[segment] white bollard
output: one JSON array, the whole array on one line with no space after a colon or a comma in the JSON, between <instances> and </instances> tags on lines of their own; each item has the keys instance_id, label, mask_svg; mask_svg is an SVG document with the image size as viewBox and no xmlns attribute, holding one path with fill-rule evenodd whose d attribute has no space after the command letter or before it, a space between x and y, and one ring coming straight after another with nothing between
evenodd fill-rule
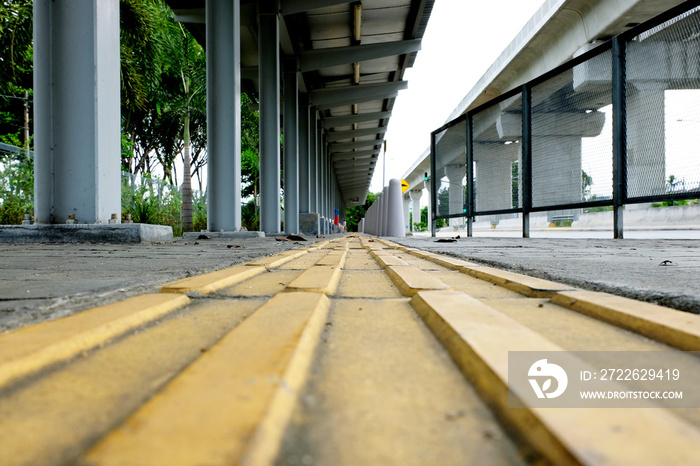
<instances>
[{"instance_id":1,"label":"white bollard","mask_svg":"<svg viewBox=\"0 0 700 466\"><path fill-rule=\"evenodd\" d=\"M385 236L396 237L405 237L405 230L403 208L403 195L401 191L401 181L397 179L391 179L389 185L386 189L388 194L387 199L387 226Z\"/></svg>"}]
</instances>

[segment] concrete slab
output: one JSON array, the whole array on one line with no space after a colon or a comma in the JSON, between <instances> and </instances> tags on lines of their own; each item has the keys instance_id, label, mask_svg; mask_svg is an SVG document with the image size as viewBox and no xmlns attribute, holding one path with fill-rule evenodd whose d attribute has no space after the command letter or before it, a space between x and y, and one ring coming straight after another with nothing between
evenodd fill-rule
<instances>
[{"instance_id":1,"label":"concrete slab","mask_svg":"<svg viewBox=\"0 0 700 466\"><path fill-rule=\"evenodd\" d=\"M0 225L0 242L21 243L53 242L60 243L92 242L103 243L143 243L168 241L173 239L172 228L168 226L133 223L126 223L122 224L69 224L53 225L43 224L21 225Z\"/></svg>"}]
</instances>

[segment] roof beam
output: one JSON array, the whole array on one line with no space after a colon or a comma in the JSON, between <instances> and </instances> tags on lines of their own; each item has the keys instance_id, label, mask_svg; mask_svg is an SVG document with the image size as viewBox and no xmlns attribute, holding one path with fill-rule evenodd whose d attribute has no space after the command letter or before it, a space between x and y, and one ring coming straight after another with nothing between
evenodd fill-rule
<instances>
[{"instance_id":1,"label":"roof beam","mask_svg":"<svg viewBox=\"0 0 700 466\"><path fill-rule=\"evenodd\" d=\"M368 159L366 160L352 160L335 162L334 165L337 168L360 167L364 167L368 168L372 165L376 164L376 159Z\"/></svg>"},{"instance_id":2,"label":"roof beam","mask_svg":"<svg viewBox=\"0 0 700 466\"><path fill-rule=\"evenodd\" d=\"M346 102L355 103L383 99L401 90L406 89L408 85L407 81L400 81L384 83L370 84L312 90L309 96L311 106L316 106L322 108L329 105L340 105Z\"/></svg>"},{"instance_id":3,"label":"roof beam","mask_svg":"<svg viewBox=\"0 0 700 466\"><path fill-rule=\"evenodd\" d=\"M349 151L355 149L374 147L382 144L382 140L376 139L378 140L366 141L362 141L350 143L334 143L330 144L329 151L332 153L345 151Z\"/></svg>"},{"instance_id":4,"label":"roof beam","mask_svg":"<svg viewBox=\"0 0 700 466\"><path fill-rule=\"evenodd\" d=\"M378 134L382 134L386 133L387 129L386 127L375 127L377 128L361 129L348 131L328 132L326 134L326 142L336 142L340 140L348 139L358 137L370 136Z\"/></svg>"},{"instance_id":5,"label":"roof beam","mask_svg":"<svg viewBox=\"0 0 700 466\"><path fill-rule=\"evenodd\" d=\"M368 158L376 158L380 149L375 149L373 150L369 150L353 152L349 152L339 153L336 156L332 156L331 160L335 162L336 161L348 160Z\"/></svg>"},{"instance_id":6,"label":"roof beam","mask_svg":"<svg viewBox=\"0 0 700 466\"><path fill-rule=\"evenodd\" d=\"M283 15L288 15L307 11L325 7L351 3L356 0L280 0L280 10Z\"/></svg>"},{"instance_id":7,"label":"roof beam","mask_svg":"<svg viewBox=\"0 0 700 466\"><path fill-rule=\"evenodd\" d=\"M306 72L318 70L335 66L375 59L417 52L421 49L421 39L414 39L412 40L398 41L372 44L329 48L304 51L301 52L299 58L299 72Z\"/></svg>"},{"instance_id":8,"label":"roof beam","mask_svg":"<svg viewBox=\"0 0 700 466\"><path fill-rule=\"evenodd\" d=\"M388 111L384 112L367 113L363 114L323 118L321 121L324 128L328 129L337 126L343 126L358 123L377 120L387 119L391 117L392 112Z\"/></svg>"}]
</instances>

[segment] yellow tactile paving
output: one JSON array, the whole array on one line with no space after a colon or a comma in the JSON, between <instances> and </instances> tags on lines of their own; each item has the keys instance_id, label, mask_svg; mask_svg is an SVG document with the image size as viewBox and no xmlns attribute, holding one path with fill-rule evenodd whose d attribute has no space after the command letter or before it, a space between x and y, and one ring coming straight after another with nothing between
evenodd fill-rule
<instances>
[{"instance_id":1,"label":"yellow tactile paving","mask_svg":"<svg viewBox=\"0 0 700 466\"><path fill-rule=\"evenodd\" d=\"M329 294L334 294L339 284L340 278L342 271L342 267L324 266L315 266L306 270L286 287L286 291L305 291Z\"/></svg>"},{"instance_id":2,"label":"yellow tactile paving","mask_svg":"<svg viewBox=\"0 0 700 466\"><path fill-rule=\"evenodd\" d=\"M210 273L181 280L164 285L160 292L167 293L176 293L199 292L203 294L210 293L223 288L231 286L266 271L265 266L253 266L247 264Z\"/></svg>"},{"instance_id":3,"label":"yellow tactile paving","mask_svg":"<svg viewBox=\"0 0 700 466\"><path fill-rule=\"evenodd\" d=\"M655 305L599 292L581 291L568 291L555 294L551 299L553 303L561 305L615 325L628 329L653 339L687 351L700 351L700 316Z\"/></svg>"},{"instance_id":4,"label":"yellow tactile paving","mask_svg":"<svg viewBox=\"0 0 700 466\"><path fill-rule=\"evenodd\" d=\"M551 408L514 409L508 407L508 351L562 351L560 347L466 294L444 292L420 292L411 301L412 305L446 347L461 368L479 389L523 435L555 464L583 463L600 464L692 464L697 458L700 431L665 411L657 409L628 409L608 410ZM621 448L621 445L634 445L634 448Z\"/></svg>"},{"instance_id":5,"label":"yellow tactile paving","mask_svg":"<svg viewBox=\"0 0 700 466\"><path fill-rule=\"evenodd\" d=\"M475 267L465 267L460 270L465 273L487 281L489 281L522 294L529 297L538 298L550 297L559 291L574 290L574 287L516 273L483 266L477 266Z\"/></svg>"},{"instance_id":6,"label":"yellow tactile paving","mask_svg":"<svg viewBox=\"0 0 700 466\"><path fill-rule=\"evenodd\" d=\"M314 401L300 404L277 464L360 465L516 465L526 463L518 457L518 451L472 388L465 384L458 370L412 310L406 298L377 300L367 299L339 299L333 301L330 319L317 358L317 370L303 398Z\"/></svg>"},{"instance_id":7,"label":"yellow tactile paving","mask_svg":"<svg viewBox=\"0 0 700 466\"><path fill-rule=\"evenodd\" d=\"M219 296L248 297L269 297L285 290L286 287L304 271L293 269L283 269L284 266L277 269L270 270L266 273L257 275L231 287L219 290L215 295Z\"/></svg>"},{"instance_id":8,"label":"yellow tactile paving","mask_svg":"<svg viewBox=\"0 0 700 466\"><path fill-rule=\"evenodd\" d=\"M224 300L203 300L178 313L173 317L90 353L87 357L81 357L17 390L0 397L0 462L3 466L75 464L78 456L117 425L158 391L189 364L200 356L255 309L263 304L262 300L238 301L235 306Z\"/></svg>"},{"instance_id":9,"label":"yellow tactile paving","mask_svg":"<svg viewBox=\"0 0 700 466\"><path fill-rule=\"evenodd\" d=\"M696 457L690 445L699 444L700 409L547 410L507 408L507 354L509 350L675 350L627 329L685 349L698 349L698 316L570 287L364 236L345 236L166 285L162 294L139 298L181 304L129 325L99 342L55 361L81 356L50 371L31 370L23 382L0 391L0 462L4 464L449 464L512 464L548 461L553 463L680 464ZM17 359L56 342L101 325L95 318L122 322L118 311L107 306L73 316L83 324L46 323L48 338L31 338L18 331L0 336L0 354ZM699 365L691 355L674 351L683 373L696 373ZM499 427L486 405L506 424ZM452 359L469 380L460 379ZM30 445L38 436L42 438L41 446Z\"/></svg>"},{"instance_id":10,"label":"yellow tactile paving","mask_svg":"<svg viewBox=\"0 0 700 466\"><path fill-rule=\"evenodd\" d=\"M309 251L306 249L299 250L293 250L287 251L260 259L246 263L247 266L260 266L264 267L271 268L277 267L283 264L301 256L307 253Z\"/></svg>"},{"instance_id":11,"label":"yellow tactile paving","mask_svg":"<svg viewBox=\"0 0 700 466\"><path fill-rule=\"evenodd\" d=\"M300 341L308 338L305 328L310 324L315 327L324 322L329 303L324 295L313 293L277 294L168 385L163 392L146 404L121 427L111 433L86 455L85 464L116 465L134 464L151 465L235 464L240 460L245 448L268 411L271 401L280 388L286 386L290 360L299 371L298 357L308 357L309 348L301 356L295 349Z\"/></svg>"},{"instance_id":12,"label":"yellow tactile paving","mask_svg":"<svg viewBox=\"0 0 700 466\"><path fill-rule=\"evenodd\" d=\"M61 361L67 360L92 349L130 331L154 321L190 303L187 297L179 295L154 295L138 296L60 319L23 328L13 332L0 335L0 353L2 357L0 364L0 388Z\"/></svg>"},{"instance_id":13,"label":"yellow tactile paving","mask_svg":"<svg viewBox=\"0 0 700 466\"><path fill-rule=\"evenodd\" d=\"M449 286L425 272L412 266L389 266L384 269L405 296L412 296L419 291L430 290L444 290L449 289Z\"/></svg>"}]
</instances>

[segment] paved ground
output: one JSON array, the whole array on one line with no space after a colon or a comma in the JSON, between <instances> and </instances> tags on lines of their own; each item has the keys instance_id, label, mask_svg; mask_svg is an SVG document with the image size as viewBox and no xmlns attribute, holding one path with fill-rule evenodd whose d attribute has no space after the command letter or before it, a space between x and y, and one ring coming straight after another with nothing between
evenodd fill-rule
<instances>
[{"instance_id":1,"label":"paved ground","mask_svg":"<svg viewBox=\"0 0 700 466\"><path fill-rule=\"evenodd\" d=\"M143 466L209 464L349 465L696 464L700 449L700 360L691 352L700 350L700 316L558 283L425 251L439 247L501 255L509 260L539 263L548 252L578 251L577 258L594 244L557 244L467 240L448 244L410 238L423 249L405 247L388 240L353 235L308 245L280 244L273 238L246 241L235 249L231 241L207 240L125 248L88 245L9 247L17 276L41 267L36 290L55 293L70 301L69 291L81 290L84 302L95 298L89 290L101 289L102 301L143 289L144 293L62 318L0 334L0 448L3 466L34 464L129 465ZM606 393L683 392L682 398L593 400L589 409L569 409L584 403L580 390L602 390ZM580 379L572 374L603 374L600 367L632 368L629 353L637 354L636 373L654 367L654 378ZM616 261L630 250L626 244L610 243L600 262ZM17 277L8 288L28 310L48 300L25 300L19 287L26 283ZM530 376L541 378L541 391L551 395L552 375L556 380L557 400L541 400ZM173 275L227 266L222 270L155 285ZM531 373L549 366L555 366L560 372ZM245 255L257 257L275 253L239 264ZM6 313L31 317L31 311ZM665 379L660 365L670 368Z\"/></svg>"},{"instance_id":2,"label":"paved ground","mask_svg":"<svg viewBox=\"0 0 700 466\"><path fill-rule=\"evenodd\" d=\"M262 238L177 240L167 243L130 245L92 244L3 244L0 271L0 331L58 317L137 294L151 292L166 282L223 268L289 249L302 247L320 239L310 237L308 242L276 241L274 237ZM542 278L550 279L593 290L601 290L693 312L700 313L700 285L695 278L700 270L700 241L695 240L486 238L463 238L454 243L437 243L435 238L410 237L397 241L402 244L438 252Z\"/></svg>"},{"instance_id":3,"label":"paved ground","mask_svg":"<svg viewBox=\"0 0 700 466\"><path fill-rule=\"evenodd\" d=\"M66 244L31 244L7 243L1 244L0 273L0 331L6 330L70 314L77 311L116 301L132 295L157 291L161 285L167 282L224 268L290 249L298 248L321 239L311 238L304 242L278 241L273 237L263 238L211 239L187 240L179 238L167 243L117 245L88 243Z\"/></svg>"},{"instance_id":4,"label":"paved ground","mask_svg":"<svg viewBox=\"0 0 700 466\"><path fill-rule=\"evenodd\" d=\"M695 278L700 270L700 240L660 239L627 239L621 240L605 239L555 238L462 238L453 243L439 243L436 238L420 237L409 237L404 239L394 239L400 244L446 254L497 267L560 282L595 291L603 291L700 314L700 284Z\"/></svg>"}]
</instances>

